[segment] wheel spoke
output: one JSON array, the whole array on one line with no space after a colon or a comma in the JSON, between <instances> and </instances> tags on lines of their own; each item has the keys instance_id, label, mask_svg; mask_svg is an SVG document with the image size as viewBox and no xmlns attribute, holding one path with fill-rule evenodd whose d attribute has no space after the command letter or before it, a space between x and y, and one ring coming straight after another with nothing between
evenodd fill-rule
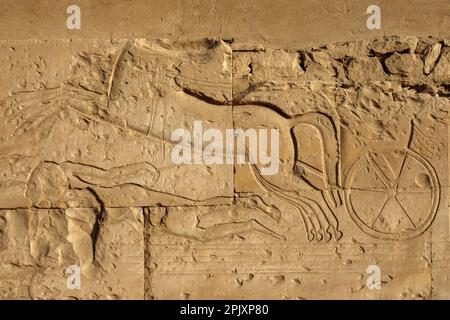
<instances>
[{"instance_id":1,"label":"wheel spoke","mask_svg":"<svg viewBox=\"0 0 450 320\"><path fill-rule=\"evenodd\" d=\"M380 170L378 166L374 160L373 160L369 154L366 154L366 157L370 166L375 172L375 173L385 187L386 188L390 188L389 182L385 181L385 178L389 180Z\"/></svg>"},{"instance_id":2,"label":"wheel spoke","mask_svg":"<svg viewBox=\"0 0 450 320\"><path fill-rule=\"evenodd\" d=\"M421 188L411 189L413 188L405 189L397 189L397 193L406 194L415 194L428 193L432 193L433 189L433 188L429 187L431 188Z\"/></svg>"},{"instance_id":3,"label":"wheel spoke","mask_svg":"<svg viewBox=\"0 0 450 320\"><path fill-rule=\"evenodd\" d=\"M400 202L397 198L396 196L395 199L395 200L402 210L404 214L405 216L406 214L406 216L410 222L414 227L415 228L417 228L415 224L404 208Z\"/></svg>"},{"instance_id":4,"label":"wheel spoke","mask_svg":"<svg viewBox=\"0 0 450 320\"><path fill-rule=\"evenodd\" d=\"M378 189L362 188L356 188L352 187L351 189L350 187L350 190L354 191L365 192L385 193L384 194L386 193L386 189Z\"/></svg>"},{"instance_id":5,"label":"wheel spoke","mask_svg":"<svg viewBox=\"0 0 450 320\"><path fill-rule=\"evenodd\" d=\"M398 175L396 180L394 184L395 188L398 188L398 185L400 181L400 179L405 169L409 164L411 160L408 154L409 153L406 153L404 158Z\"/></svg>"},{"instance_id":6,"label":"wheel spoke","mask_svg":"<svg viewBox=\"0 0 450 320\"><path fill-rule=\"evenodd\" d=\"M389 198L386 198L386 199L383 204L382 207L381 207L379 212L372 222L371 224L371 228L373 228L374 225L377 220L380 216L384 209L386 205L389 200Z\"/></svg>"}]
</instances>

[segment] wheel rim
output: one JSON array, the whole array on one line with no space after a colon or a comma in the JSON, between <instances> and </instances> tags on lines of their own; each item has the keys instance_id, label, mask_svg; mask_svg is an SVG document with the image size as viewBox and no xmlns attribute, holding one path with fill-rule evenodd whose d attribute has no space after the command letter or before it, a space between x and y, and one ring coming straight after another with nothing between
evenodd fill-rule
<instances>
[{"instance_id":1,"label":"wheel rim","mask_svg":"<svg viewBox=\"0 0 450 320\"><path fill-rule=\"evenodd\" d=\"M411 150L394 147L372 148L361 152L350 166L344 182L345 190L345 202L347 211L353 221L362 231L375 238L397 240L413 238L423 233L431 224L437 212L440 198L440 191L439 182L435 170L425 158Z\"/></svg>"}]
</instances>

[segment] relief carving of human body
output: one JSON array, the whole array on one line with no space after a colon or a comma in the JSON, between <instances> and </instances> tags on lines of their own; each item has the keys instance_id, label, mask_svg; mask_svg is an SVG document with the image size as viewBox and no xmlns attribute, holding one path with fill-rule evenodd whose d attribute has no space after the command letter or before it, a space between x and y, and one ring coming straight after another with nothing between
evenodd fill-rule
<instances>
[{"instance_id":1,"label":"relief carving of human body","mask_svg":"<svg viewBox=\"0 0 450 320\"><path fill-rule=\"evenodd\" d=\"M362 139L370 140L371 133L360 133L366 129L358 113L330 103L328 111L314 108L296 115L288 115L276 106L245 102L242 95L233 102L233 117L235 127L275 128L280 130L280 171L274 176L263 176L258 164L244 164L259 189L256 193L236 192L232 204L192 218L182 217L172 208L156 211L155 228L178 236L204 241L228 237L254 231L279 240L288 240L287 226L303 223L308 241L320 241L339 240L342 235L334 209L344 204L352 219L361 230L375 237L391 239L400 239L418 235L430 225L436 212L439 199L439 182L433 168L427 159L412 149L415 133L411 120L407 120L408 130L401 142L384 148L374 147ZM98 125L109 126L124 137L138 137L144 139L158 151L173 148L176 143L167 138L170 133L155 134L152 125L156 119L158 104L145 105L147 112L143 118L151 120L146 124L140 120L142 110L137 110L137 116L121 110L121 104L139 104L141 99L148 101L163 100L165 91L178 85L172 80L178 73L177 68L166 61L178 60L176 55L149 64L141 63L156 53L128 42L120 52L106 56L91 54L80 55L74 64L68 81L57 88L31 93L15 93L1 102L3 120L15 127L11 140L4 143L3 150L12 157L16 152L16 140L26 136L40 145L26 155L39 158L39 147L50 143L47 139L51 130L61 122L71 122L75 127L87 130ZM40 159L27 179L26 196L35 208L63 207L69 210L75 221L91 221L93 216L97 224L101 222L104 204L96 188L111 189L127 185L152 191L158 196L161 173L168 169L145 161L104 168L80 161ZM400 223L390 224L383 211L391 199L399 204L398 191L412 192L408 181L400 187L402 174L414 165L418 175L415 179L425 190L429 204L422 217L410 217L406 208L399 207L403 216ZM354 198L356 192L363 189L388 195L369 223ZM352 161L342 164L341 157L342 149L349 140L340 141L345 134L350 135L361 151ZM303 159L302 149L305 129L312 135L307 137L318 151L308 159ZM289 221L278 207L279 202L291 207L298 213L296 220ZM134 69L147 73L149 78L132 85ZM87 254L84 262L85 268L91 268L95 261L95 243L91 254ZM369 173L367 185L361 187L357 177L362 175L362 168ZM86 232L83 237L73 240L76 246L88 240L95 242ZM189 225L180 231L178 223L179 219L185 219ZM193 205L201 205L202 201L187 199ZM164 192L164 196L176 198L180 195ZM392 178L382 175L392 170ZM347 100L343 105L358 102ZM355 123L347 124L352 116ZM99 208L87 212L85 208ZM192 94L186 90L181 94Z\"/></svg>"}]
</instances>

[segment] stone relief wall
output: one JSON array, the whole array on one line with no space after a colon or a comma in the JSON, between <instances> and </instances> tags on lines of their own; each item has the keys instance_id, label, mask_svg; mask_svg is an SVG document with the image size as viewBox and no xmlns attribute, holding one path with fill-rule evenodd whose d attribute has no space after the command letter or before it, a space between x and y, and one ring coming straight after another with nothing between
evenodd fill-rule
<instances>
[{"instance_id":1,"label":"stone relief wall","mask_svg":"<svg viewBox=\"0 0 450 320\"><path fill-rule=\"evenodd\" d=\"M97 40L3 41L0 46L2 70L0 92L0 298L75 298L164 299L257 298L287 299L322 298L449 298L450 227L447 204L448 180L448 118L450 87L450 40L393 36L369 41L355 41L299 50L285 50L221 40L174 41L137 39L108 41ZM275 175L262 175L260 164L174 164L170 156L175 144L170 137L175 128L191 129L201 119L205 129L252 128L278 129L280 133L279 170ZM367 290L367 266L378 265L382 271L382 290ZM67 289L65 269L72 264L81 266L81 289Z\"/></svg>"}]
</instances>

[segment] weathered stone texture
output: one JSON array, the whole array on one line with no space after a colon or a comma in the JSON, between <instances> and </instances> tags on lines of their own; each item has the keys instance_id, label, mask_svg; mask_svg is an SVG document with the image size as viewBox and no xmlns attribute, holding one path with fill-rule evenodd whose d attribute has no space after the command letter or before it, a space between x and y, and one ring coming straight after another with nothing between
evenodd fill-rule
<instances>
[{"instance_id":1,"label":"weathered stone texture","mask_svg":"<svg viewBox=\"0 0 450 320\"><path fill-rule=\"evenodd\" d=\"M448 39L393 37L330 44L318 47L286 50L224 40L174 41L163 40L5 41L1 43L0 106L0 298L141 298L154 299L264 298L285 299L334 298L421 299L448 298L449 217L447 200L448 186L448 118L450 87L450 49ZM273 175L262 175L262 164L175 164L170 156L176 144L170 137L177 128L193 129L195 121L202 121L204 131L213 127L225 135L227 129L278 128L280 136L279 171ZM72 264L81 267L81 290L67 289L65 269ZM382 274L380 291L366 288L369 265L379 265Z\"/></svg>"}]
</instances>

